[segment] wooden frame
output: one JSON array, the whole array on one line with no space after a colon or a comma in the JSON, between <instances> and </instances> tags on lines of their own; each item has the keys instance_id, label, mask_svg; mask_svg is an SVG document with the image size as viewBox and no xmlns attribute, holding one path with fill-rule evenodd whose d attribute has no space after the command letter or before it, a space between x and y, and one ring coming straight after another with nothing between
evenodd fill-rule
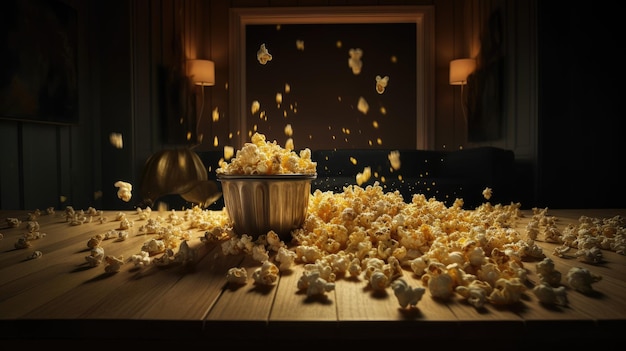
<instances>
[{"instance_id":1,"label":"wooden frame","mask_svg":"<svg viewBox=\"0 0 626 351\"><path fill-rule=\"evenodd\" d=\"M419 149L429 149L433 141L434 133L434 77L434 14L432 6L373 6L369 7L340 6L336 7L263 8L234 8L230 10L230 78L229 82L231 123L230 129L240 133L233 133L236 146L240 147L248 140L247 129L251 106L247 103L248 85L246 79L246 62L255 52L247 52L246 28L253 25L281 25L304 24L324 25L337 24L381 24L414 23L416 27L415 43L403 43L403 45L415 45L415 100L410 108L415 110L415 147ZM325 82L318 82L321 87Z\"/></svg>"}]
</instances>

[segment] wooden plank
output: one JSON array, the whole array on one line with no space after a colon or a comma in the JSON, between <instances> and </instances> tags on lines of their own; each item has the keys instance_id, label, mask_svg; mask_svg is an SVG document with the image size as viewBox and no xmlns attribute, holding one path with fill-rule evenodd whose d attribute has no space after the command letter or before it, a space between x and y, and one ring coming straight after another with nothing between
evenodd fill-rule
<instances>
[{"instance_id":1,"label":"wooden plank","mask_svg":"<svg viewBox=\"0 0 626 351\"><path fill-rule=\"evenodd\" d=\"M154 302L151 307L142 314L141 318L168 320L179 320L183 319L203 320L215 302L219 299L226 282L226 274L229 268L236 266L241 262L242 257L222 254L220 245L214 245L211 251L194 267L193 272L188 272L182 276L180 280L168 290L163 292Z\"/></svg>"},{"instance_id":2,"label":"wooden plank","mask_svg":"<svg viewBox=\"0 0 626 351\"><path fill-rule=\"evenodd\" d=\"M551 254L556 244L537 242L562 274L562 283L567 289L568 304L564 306L542 305L530 289L538 282L536 266L539 261L523 262L528 274L528 289L519 303L508 306L487 305L478 310L456 295L446 302L433 299L428 290L415 307L401 308L391 289L375 293L361 277L337 277L334 290L321 297L307 297L305 291L298 290L297 284L305 267L298 263L288 272L281 272L278 282L270 287L253 283L252 274L261 264L248 255L223 255L220 242L203 243L203 230L193 230L189 244L197 254L196 264L190 267L176 265L165 268L155 266L136 267L129 261L116 274L105 274L103 266L88 268L84 258L89 252L86 243L93 236L119 227L119 222L112 220L117 211L104 211L108 221L101 224L96 222L73 226L66 222L62 213L39 217L41 229L47 236L33 243L32 249L42 249L45 256L36 260L25 259L28 250L14 250L14 241L25 232L25 226L9 228L2 222L4 238L0 242L0 321L9 333L18 332L26 336L45 335L53 323L69 335L78 329L84 337L99 338L103 331L125 325L127 330L119 333L132 338L137 329L151 333L176 333L191 338L236 339L241 341L330 339L350 342L385 339L409 339L427 343L452 336L459 340L485 339L487 330L490 338L526 343L555 337L551 331L555 322L585 337L609 337L608 331L615 331L626 318L626 256L604 251L605 262L595 265L582 262L574 258L561 258ZM135 221L128 240L122 241L109 240L102 243L106 253L127 258L139 251L143 243L153 235L139 232L140 221ZM585 267L603 277L593 285L594 293L586 295L572 289L566 282L567 271L573 267ZM225 275L228 269L237 266L245 267L250 277L244 286L226 284ZM559 227L577 222L584 210L553 210ZM413 286L423 286L421 279L407 269L402 277ZM28 211L0 211L0 220L13 215L25 220ZM609 216L625 211L589 211L590 215ZM522 232L531 216L527 215L515 227ZM136 212L126 211L128 217L138 219ZM169 212L155 215L167 216Z\"/></svg>"},{"instance_id":3,"label":"wooden plank","mask_svg":"<svg viewBox=\"0 0 626 351\"><path fill-rule=\"evenodd\" d=\"M306 330L314 330L319 337L330 338L336 338L337 313L340 305L336 298L337 281L334 289L323 294L307 296L306 290L298 288L298 282L302 276L305 269L303 264L296 264L289 271L281 272L281 278L277 286L276 294L269 321L269 335L279 336L283 339L292 340L302 340L312 337L306 335Z\"/></svg>"},{"instance_id":4,"label":"wooden plank","mask_svg":"<svg viewBox=\"0 0 626 351\"><path fill-rule=\"evenodd\" d=\"M307 297L305 290L298 290L298 281L302 276L304 269L303 264L298 264L292 267L290 271L281 273L281 278L277 286L277 290L274 305L271 312L270 322L287 322L300 320L315 321L337 321L337 304L335 290L332 290L323 295Z\"/></svg>"},{"instance_id":5,"label":"wooden plank","mask_svg":"<svg viewBox=\"0 0 626 351\"><path fill-rule=\"evenodd\" d=\"M236 338L240 340L251 338L255 339L267 337L267 325L274 301L276 290L276 285L266 286L255 284L252 278L253 272L262 264L248 255L244 255L239 265L233 267L246 268L248 279L245 285L227 284L218 301L212 306L205 319L205 336L213 338Z\"/></svg>"},{"instance_id":6,"label":"wooden plank","mask_svg":"<svg viewBox=\"0 0 626 351\"><path fill-rule=\"evenodd\" d=\"M128 261L119 274L108 274L104 272L104 266L89 267L84 259L89 253L86 241L97 233L102 233L119 227L120 222L110 221L101 225L94 223L72 226L51 215L41 228L51 232L41 241L49 244L42 250L51 252L40 259L24 262L25 267L19 270L13 269L2 275L2 291L0 307L6 308L6 318L11 318L11 313L24 314L29 318L75 318L88 316L98 318L96 305L105 306L107 311L116 311L109 302L116 289L141 278L146 278L162 269L157 267L152 267L142 270L136 268ZM152 236L138 231L138 225L129 230L130 234L125 241L105 240L102 244L106 254L127 258L140 251L142 244ZM197 235L190 245L200 261L208 250ZM136 218L134 212L127 214L129 218ZM113 212L108 212L104 215L112 216ZM88 312L94 308L96 312ZM179 280L177 275L173 280ZM158 276L152 279L161 279Z\"/></svg>"}]
</instances>

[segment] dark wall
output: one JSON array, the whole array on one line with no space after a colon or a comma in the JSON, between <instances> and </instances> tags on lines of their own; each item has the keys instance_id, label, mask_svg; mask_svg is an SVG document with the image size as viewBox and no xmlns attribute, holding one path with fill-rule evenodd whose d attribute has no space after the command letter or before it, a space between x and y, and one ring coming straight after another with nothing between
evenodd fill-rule
<instances>
[{"instance_id":1,"label":"dark wall","mask_svg":"<svg viewBox=\"0 0 626 351\"><path fill-rule=\"evenodd\" d=\"M570 3L566 6L552 2L538 1L539 127L538 154L539 191L537 205L555 208L623 208L626 195L625 177L620 170L624 162L624 154L626 150L623 93L624 70L620 66L619 47L623 47L624 40L618 35L622 19L615 18L620 12L611 6L595 7Z\"/></svg>"}]
</instances>

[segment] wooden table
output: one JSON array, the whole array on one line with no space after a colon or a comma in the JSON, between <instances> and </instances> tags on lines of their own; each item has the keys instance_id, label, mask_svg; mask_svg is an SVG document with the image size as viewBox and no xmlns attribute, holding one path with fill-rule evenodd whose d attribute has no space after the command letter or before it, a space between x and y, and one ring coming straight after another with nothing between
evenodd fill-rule
<instances>
[{"instance_id":1,"label":"wooden table","mask_svg":"<svg viewBox=\"0 0 626 351\"><path fill-rule=\"evenodd\" d=\"M376 293L361 279L338 279L334 290L322 297L310 298L296 288L303 269L301 264L295 266L290 273L283 273L274 286L261 286L249 281L246 285L237 287L226 283L226 272L230 267L243 266L251 273L259 264L246 255L223 255L220 244L203 242L204 230L195 230L189 242L197 257L193 266L139 267L127 261L118 273L106 274L102 266L88 267L85 258L90 251L86 244L96 234L119 228L121 222L112 220L118 212L105 210L104 217L111 220L72 225L67 222L63 211L40 215L37 220L45 237L32 241L32 246L25 249L15 249L17 238L25 233L28 211L5 211L0 211L0 301L0 340L2 346L12 341L22 345L32 342L75 342L88 348L91 342L137 341L138 345L225 340L235 345L269 345L278 340L293 341L293 345L308 346L302 342L332 341L353 344L360 342L404 340L417 340L419 345L444 345L449 342L488 341L490 345L531 345L552 340L559 345L597 338L601 340L624 340L626 313L626 256L604 250L604 263L595 265L551 255L556 244L539 242L547 256L553 258L557 269L565 274L572 266L583 266L603 277L593 285L595 293L587 295L568 288L568 306L542 305L530 290L524 293L521 302L505 306L486 304L483 309L476 309L458 296L446 301L438 301L426 293L415 308L401 309L392 291ZM110 240L102 243L108 254L128 258L137 253L149 235L137 233L138 221L125 241ZM576 223L581 215L604 218L626 214L626 209L595 210L549 210L550 214L557 217L559 227ZM535 262L526 263L529 281L536 283ZM407 269L403 277L416 286L422 282ZM525 228L532 211L521 211L526 215L519 220L518 229ZM23 223L15 228L10 228L4 218L19 218ZM36 250L42 251L42 257L35 259L28 258ZM124 212L129 219L137 218L138 213ZM153 211L152 216L165 214Z\"/></svg>"}]
</instances>

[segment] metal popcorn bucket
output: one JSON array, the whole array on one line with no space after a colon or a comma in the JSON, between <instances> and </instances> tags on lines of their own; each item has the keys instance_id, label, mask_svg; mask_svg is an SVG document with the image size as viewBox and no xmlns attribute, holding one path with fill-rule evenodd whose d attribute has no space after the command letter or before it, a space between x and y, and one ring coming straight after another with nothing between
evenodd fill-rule
<instances>
[{"instance_id":1,"label":"metal popcorn bucket","mask_svg":"<svg viewBox=\"0 0 626 351\"><path fill-rule=\"evenodd\" d=\"M291 231L302 226L307 216L308 202L311 191L311 182L316 178L316 174L247 175L227 175L221 174L216 177L222 183L222 190L225 206L235 232L239 235L246 234L256 238L260 235L266 234L271 230L277 233L284 242L291 239Z\"/></svg>"}]
</instances>

